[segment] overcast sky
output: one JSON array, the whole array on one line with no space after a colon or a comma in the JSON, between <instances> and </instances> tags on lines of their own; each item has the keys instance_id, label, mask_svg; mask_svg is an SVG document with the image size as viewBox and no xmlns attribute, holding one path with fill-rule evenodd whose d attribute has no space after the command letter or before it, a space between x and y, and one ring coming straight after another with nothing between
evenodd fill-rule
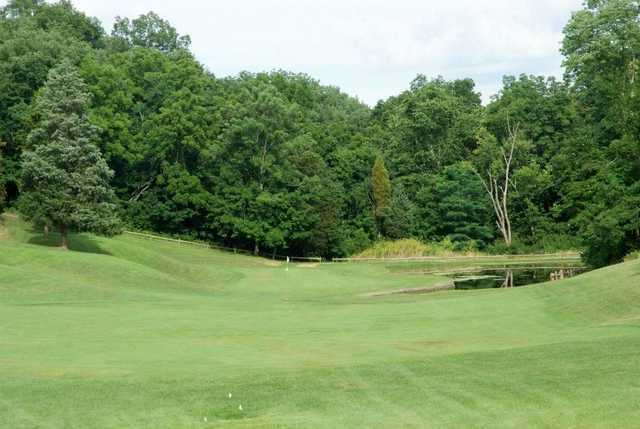
<instances>
[{"instance_id":1,"label":"overcast sky","mask_svg":"<svg viewBox=\"0 0 640 429\"><path fill-rule=\"evenodd\" d=\"M170 21L179 32L191 35L193 52L202 63L218 76L234 75L243 70L258 71L281 69L306 73L326 84L333 85L371 105L405 89L419 72L431 78L441 75L447 79L470 77L474 79L485 101L499 90L503 75L524 73L562 76L560 50L563 28L573 12L581 8L582 0L221 0L73 0L77 8L100 19L109 33L116 15L134 17L152 10Z\"/></svg>"}]
</instances>

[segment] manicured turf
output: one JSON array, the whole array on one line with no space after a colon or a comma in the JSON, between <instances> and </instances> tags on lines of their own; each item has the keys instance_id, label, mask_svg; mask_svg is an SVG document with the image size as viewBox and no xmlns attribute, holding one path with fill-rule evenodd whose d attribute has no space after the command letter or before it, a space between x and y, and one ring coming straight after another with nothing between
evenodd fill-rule
<instances>
[{"instance_id":1,"label":"manicured turf","mask_svg":"<svg viewBox=\"0 0 640 429\"><path fill-rule=\"evenodd\" d=\"M289 268L270 261L124 236L110 239L73 235L71 252L45 246L49 242L29 232L15 219L8 219L4 239L0 240L0 428L49 428L360 427L487 427L636 428L640 423L640 262L627 263L555 283L509 290L453 291L427 295L394 295L372 298L366 294L388 289L426 286L440 282L442 278L391 273L385 264L293 265Z\"/></svg>"}]
</instances>

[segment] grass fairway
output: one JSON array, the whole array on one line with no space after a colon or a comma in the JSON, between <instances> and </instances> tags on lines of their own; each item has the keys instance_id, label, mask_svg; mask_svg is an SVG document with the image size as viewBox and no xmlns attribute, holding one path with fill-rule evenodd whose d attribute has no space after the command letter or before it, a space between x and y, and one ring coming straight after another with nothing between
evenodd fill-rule
<instances>
[{"instance_id":1,"label":"grass fairway","mask_svg":"<svg viewBox=\"0 0 640 429\"><path fill-rule=\"evenodd\" d=\"M637 428L640 424L640 260L550 284L507 290L453 291L427 295L390 295L373 298L366 294L388 289L427 286L441 282L443 278L390 273L384 264L294 265L289 268L265 260L124 236L108 239L73 235L71 252L60 251L29 232L15 219L7 219L0 245L0 428L113 428L380 427L472 427Z\"/></svg>"}]
</instances>

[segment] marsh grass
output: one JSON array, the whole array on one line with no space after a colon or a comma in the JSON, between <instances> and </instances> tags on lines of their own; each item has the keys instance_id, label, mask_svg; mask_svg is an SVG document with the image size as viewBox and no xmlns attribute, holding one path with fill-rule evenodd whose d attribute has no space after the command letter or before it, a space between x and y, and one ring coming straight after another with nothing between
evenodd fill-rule
<instances>
[{"instance_id":1,"label":"marsh grass","mask_svg":"<svg viewBox=\"0 0 640 429\"><path fill-rule=\"evenodd\" d=\"M378 241L374 245L355 256L355 258L402 258L432 256L472 256L483 255L470 243L456 249L456 245L449 240L445 240L435 243L424 243L415 239L402 239L392 241L386 240Z\"/></svg>"}]
</instances>

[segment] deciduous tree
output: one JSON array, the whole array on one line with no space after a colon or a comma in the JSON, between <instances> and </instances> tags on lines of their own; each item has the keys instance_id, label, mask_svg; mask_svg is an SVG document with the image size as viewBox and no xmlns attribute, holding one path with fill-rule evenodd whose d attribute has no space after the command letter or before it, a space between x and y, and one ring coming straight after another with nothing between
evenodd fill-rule
<instances>
[{"instance_id":1,"label":"deciduous tree","mask_svg":"<svg viewBox=\"0 0 640 429\"><path fill-rule=\"evenodd\" d=\"M176 29L167 21L163 19L154 12L148 12L147 14L141 15L138 18L131 20L124 18L117 17L112 32L112 36L123 43L127 49L132 46L156 49L166 53L177 49L188 49L191 43L190 37L185 35L181 36L177 33Z\"/></svg>"}]
</instances>

